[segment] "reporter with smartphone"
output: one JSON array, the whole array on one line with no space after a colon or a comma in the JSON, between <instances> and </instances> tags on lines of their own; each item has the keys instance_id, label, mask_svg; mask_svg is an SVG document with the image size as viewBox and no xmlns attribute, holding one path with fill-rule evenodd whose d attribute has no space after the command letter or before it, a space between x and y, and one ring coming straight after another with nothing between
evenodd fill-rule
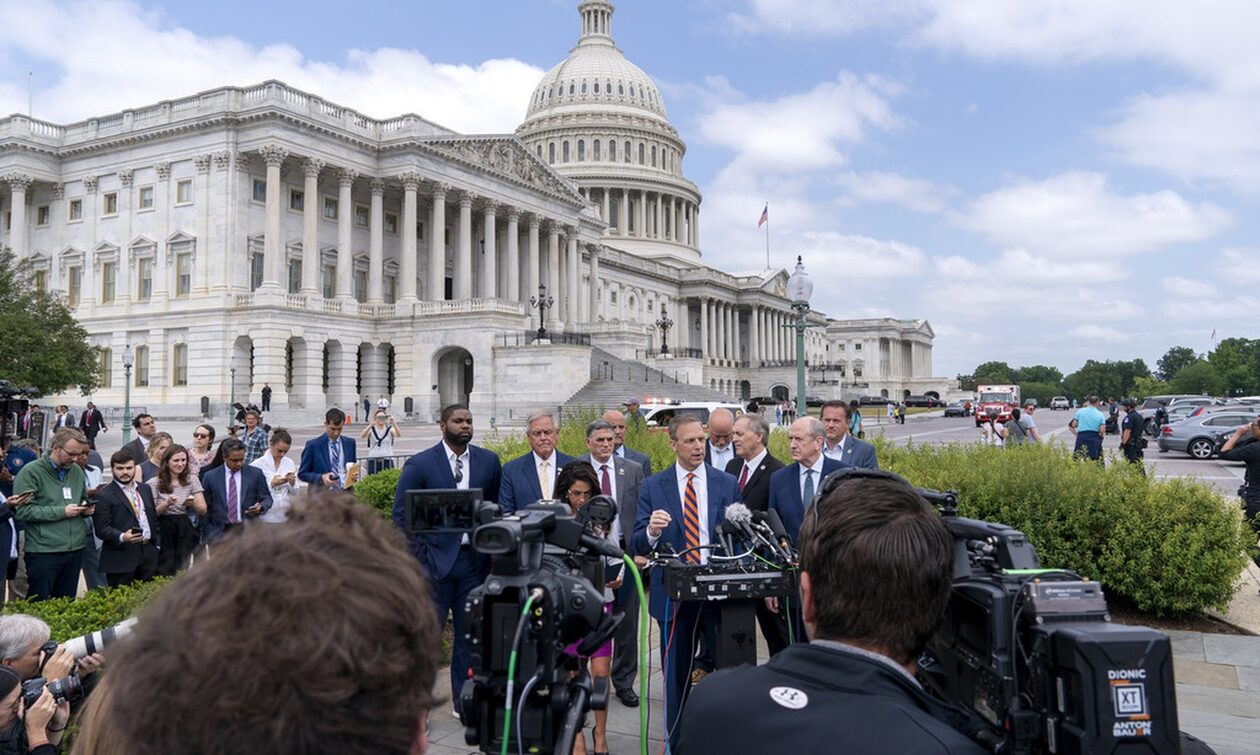
<instances>
[{"instance_id":1,"label":"reporter with smartphone","mask_svg":"<svg viewBox=\"0 0 1260 755\"><path fill-rule=\"evenodd\" d=\"M89 504L85 473L76 462L78 455L87 449L87 441L81 430L63 427L54 434L49 453L43 458L25 465L14 480L14 494L32 493L31 499L16 510L15 517L26 525L25 557L28 579L28 598L33 601L56 597L74 597L77 593L87 528L83 517L92 515L93 507Z\"/></svg>"},{"instance_id":2,"label":"reporter with smartphone","mask_svg":"<svg viewBox=\"0 0 1260 755\"><path fill-rule=\"evenodd\" d=\"M110 459L113 482L97 493L96 499L98 506L94 516L94 523L97 535L102 541L100 567L111 587L154 578L159 562L160 532L152 487L136 482L137 469L133 458L128 452L118 451Z\"/></svg>"}]
</instances>

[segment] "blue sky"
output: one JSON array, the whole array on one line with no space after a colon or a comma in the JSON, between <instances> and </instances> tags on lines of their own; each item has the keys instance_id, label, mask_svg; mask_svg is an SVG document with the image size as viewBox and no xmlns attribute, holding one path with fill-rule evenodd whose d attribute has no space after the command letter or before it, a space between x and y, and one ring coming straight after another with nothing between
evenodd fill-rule
<instances>
[{"instance_id":1,"label":"blue sky","mask_svg":"<svg viewBox=\"0 0 1260 755\"><path fill-rule=\"evenodd\" d=\"M990 0L627 0L618 4L613 29L620 48L659 82L672 120L689 146L684 169L704 193L702 238L706 259L729 271L762 267L765 241L754 225L764 202L770 203L774 266L786 267L800 253L816 279L814 305L834 317L889 315L928 319L936 329L935 372L951 376L990 359L1075 369L1087 358L1145 358L1151 365L1172 344L1209 350L1210 335L1258 337L1260 253L1254 209L1260 192L1260 49L1250 33L1260 26L1260 4L1237 1L1110 0L1106 3ZM75 120L217 86L277 78L378 117L414 112L465 132L505 132L519 124L534 83L574 45L580 28L575 0L466 0L462 3L308 2L155 3L0 0L0 112L26 111L26 71L34 70L35 116L57 121Z\"/></svg>"}]
</instances>

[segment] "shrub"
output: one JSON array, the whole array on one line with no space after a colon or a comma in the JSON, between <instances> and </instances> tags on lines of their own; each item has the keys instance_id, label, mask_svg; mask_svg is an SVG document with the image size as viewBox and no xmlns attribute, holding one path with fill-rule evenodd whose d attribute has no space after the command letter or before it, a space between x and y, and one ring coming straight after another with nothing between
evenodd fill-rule
<instances>
[{"instance_id":1,"label":"shrub","mask_svg":"<svg viewBox=\"0 0 1260 755\"><path fill-rule=\"evenodd\" d=\"M90 591L83 597L78 599L60 598L34 602L22 600L4 604L1 614L27 614L44 620L50 627L52 639L61 642L112 626L137 613L144 604L156 597L171 580L167 578L159 578L152 581Z\"/></svg>"},{"instance_id":2,"label":"shrub","mask_svg":"<svg viewBox=\"0 0 1260 755\"><path fill-rule=\"evenodd\" d=\"M391 518L394 501L395 492L401 473L401 468L391 468L366 476L355 485L353 489L356 499L370 506L387 519Z\"/></svg>"}]
</instances>

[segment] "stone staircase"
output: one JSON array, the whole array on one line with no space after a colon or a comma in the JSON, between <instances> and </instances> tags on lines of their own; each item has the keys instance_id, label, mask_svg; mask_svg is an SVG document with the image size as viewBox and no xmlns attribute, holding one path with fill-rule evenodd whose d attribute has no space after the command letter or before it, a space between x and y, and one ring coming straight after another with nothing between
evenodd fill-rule
<instances>
[{"instance_id":1,"label":"stone staircase","mask_svg":"<svg viewBox=\"0 0 1260 755\"><path fill-rule=\"evenodd\" d=\"M644 400L648 397L688 401L731 401L730 397L701 385L687 384L681 370L678 375L667 373L639 362L622 359L605 350L593 347L591 357L591 380L565 402L565 408L618 408L631 396Z\"/></svg>"}]
</instances>

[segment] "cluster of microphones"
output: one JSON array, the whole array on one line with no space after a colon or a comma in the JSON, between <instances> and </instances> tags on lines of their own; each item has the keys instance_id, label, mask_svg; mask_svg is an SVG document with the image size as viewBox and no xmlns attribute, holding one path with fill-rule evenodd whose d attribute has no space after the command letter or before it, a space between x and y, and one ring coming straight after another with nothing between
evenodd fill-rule
<instances>
[{"instance_id":1,"label":"cluster of microphones","mask_svg":"<svg viewBox=\"0 0 1260 755\"><path fill-rule=\"evenodd\" d=\"M758 551L781 565L793 564L796 560L796 554L777 511L752 511L744 503L733 503L726 507L724 520L718 525L718 539L729 558L752 558Z\"/></svg>"}]
</instances>

